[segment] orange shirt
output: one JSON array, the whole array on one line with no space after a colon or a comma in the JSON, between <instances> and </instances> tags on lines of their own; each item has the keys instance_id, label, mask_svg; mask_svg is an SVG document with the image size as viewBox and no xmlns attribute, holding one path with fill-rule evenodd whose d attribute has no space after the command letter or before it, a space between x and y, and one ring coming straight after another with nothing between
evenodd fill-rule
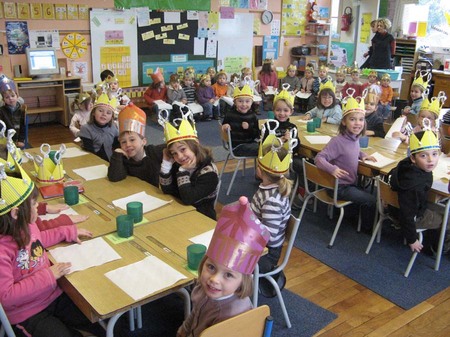
<instances>
[{"instance_id":1,"label":"orange shirt","mask_svg":"<svg viewBox=\"0 0 450 337\"><path fill-rule=\"evenodd\" d=\"M227 93L228 85L219 85L216 81L216 83L212 85L212 87L214 91L215 96L219 98L226 95Z\"/></svg>"},{"instance_id":2,"label":"orange shirt","mask_svg":"<svg viewBox=\"0 0 450 337\"><path fill-rule=\"evenodd\" d=\"M393 97L393 90L391 86L386 86L388 87L381 86L381 91L380 102L384 103L389 102L389 103L392 101Z\"/></svg>"}]
</instances>

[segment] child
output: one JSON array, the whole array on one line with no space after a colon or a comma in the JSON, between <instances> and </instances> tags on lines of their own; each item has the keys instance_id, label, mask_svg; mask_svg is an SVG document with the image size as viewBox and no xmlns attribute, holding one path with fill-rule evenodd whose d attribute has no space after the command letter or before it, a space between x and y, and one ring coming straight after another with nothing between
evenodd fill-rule
<instances>
[{"instance_id":1,"label":"child","mask_svg":"<svg viewBox=\"0 0 450 337\"><path fill-rule=\"evenodd\" d=\"M296 76L297 72L297 70L296 66L291 64L292 65L289 65L287 69L286 75L282 80L281 78L281 83L282 85L286 83L289 84L289 89L293 94L294 95L300 90L301 86L300 79Z\"/></svg>"},{"instance_id":2,"label":"child","mask_svg":"<svg viewBox=\"0 0 450 337\"><path fill-rule=\"evenodd\" d=\"M339 126L339 135L332 138L323 150L316 155L315 162L318 168L325 171L339 179L338 194L338 199L343 200L352 201L354 204L363 208L361 212L363 219L362 225L365 230L371 229L375 214L376 198L371 194L357 187L357 180L358 160L364 160L377 161L374 157L370 156L360 151L359 138L365 131L365 112L364 99L358 102L353 96L349 95L343 102L344 111L342 120Z\"/></svg>"},{"instance_id":3,"label":"child","mask_svg":"<svg viewBox=\"0 0 450 337\"><path fill-rule=\"evenodd\" d=\"M163 157L160 174L160 185L163 192L180 198L182 202L188 205L192 205L201 213L215 220L216 214L214 207L219 179L217 169L213 161L210 150L204 147L199 143L193 119L192 113L189 109L187 112L181 111L182 115L181 122L178 120L176 124L172 125L165 116L160 113L159 122L164 128L164 131L167 147L163 152Z\"/></svg>"},{"instance_id":4,"label":"child","mask_svg":"<svg viewBox=\"0 0 450 337\"><path fill-rule=\"evenodd\" d=\"M251 109L253 98L253 92L249 85L245 85L241 87L235 87L233 95L234 103L233 107L225 116L222 127L222 131L225 132L230 128L234 155L239 156L252 156L256 157L258 152L258 144L257 140L260 135L258 121L256 114Z\"/></svg>"},{"instance_id":5,"label":"child","mask_svg":"<svg viewBox=\"0 0 450 337\"><path fill-rule=\"evenodd\" d=\"M317 117L321 118L324 123L328 123L337 125L340 124L342 117L342 110L334 93L334 89L335 90L331 81L327 81L326 83L321 85L321 88L318 96L317 107L314 108L308 111L301 119L306 120L310 120Z\"/></svg>"},{"instance_id":6,"label":"child","mask_svg":"<svg viewBox=\"0 0 450 337\"><path fill-rule=\"evenodd\" d=\"M211 86L211 80L209 75L203 75L200 81L200 84L196 91L197 99L198 103L202 106L203 110L203 118L205 121L209 121L213 118L218 120L220 115L218 103L216 103L217 99Z\"/></svg>"},{"instance_id":7,"label":"child","mask_svg":"<svg viewBox=\"0 0 450 337\"><path fill-rule=\"evenodd\" d=\"M260 93L263 99L263 108L267 111L272 110L273 99L274 95L268 95L269 87L272 87L274 90L278 88L279 81L278 80L277 74L273 69L273 59L265 59L263 64L258 76L260 87Z\"/></svg>"},{"instance_id":8,"label":"child","mask_svg":"<svg viewBox=\"0 0 450 337\"><path fill-rule=\"evenodd\" d=\"M117 128L113 122L113 117L116 105L117 106L115 98L109 99L108 95L104 93L98 97L91 112L89 122L81 127L79 135L82 141L82 146L85 150L93 153L105 160L109 162L111 156L114 148L118 146L117 142L118 132Z\"/></svg>"},{"instance_id":9,"label":"child","mask_svg":"<svg viewBox=\"0 0 450 337\"><path fill-rule=\"evenodd\" d=\"M195 103L195 91L194 80L192 76L193 75L185 75L183 79L183 83L182 88L185 94L187 102L186 104L190 104Z\"/></svg>"},{"instance_id":10,"label":"child","mask_svg":"<svg viewBox=\"0 0 450 337\"><path fill-rule=\"evenodd\" d=\"M252 273L270 236L267 230L256 218L250 208L246 197L241 197L238 202L225 206L218 221L206 254L199 265L197 282L191 294L192 304L192 311L177 332L177 337L200 336L203 330L222 321L252 309L252 304L249 297L252 292Z\"/></svg>"},{"instance_id":11,"label":"child","mask_svg":"<svg viewBox=\"0 0 450 337\"><path fill-rule=\"evenodd\" d=\"M82 336L77 330L89 331L103 337L105 333L101 327L92 325L89 321L62 290L56 281L69 272L71 266L70 262L58 263L51 265L45 249L62 241L81 243L80 237L92 237L92 233L84 229L77 229L77 226L60 226L40 232L37 224L41 221L38 217L38 191L33 182L21 167L16 162L18 176L8 176L1 167L0 177L1 191L1 197L4 201L0 206L0 276L0 296L3 307L15 333L19 336L45 337L52 336Z\"/></svg>"},{"instance_id":12,"label":"child","mask_svg":"<svg viewBox=\"0 0 450 337\"><path fill-rule=\"evenodd\" d=\"M391 86L390 85L391 80L390 75L386 73L382 75L381 80L381 93L380 100L378 108L378 114L379 114L384 118L382 119L386 119L390 116L391 110L390 111L391 106L391 102L393 97L393 90Z\"/></svg>"},{"instance_id":13,"label":"child","mask_svg":"<svg viewBox=\"0 0 450 337\"><path fill-rule=\"evenodd\" d=\"M75 137L78 137L82 125L84 125L88 122L93 106L93 100L91 96L87 93L83 93L78 95L72 104L71 107L72 110L75 111L74 115L72 117L69 128Z\"/></svg>"},{"instance_id":14,"label":"child","mask_svg":"<svg viewBox=\"0 0 450 337\"><path fill-rule=\"evenodd\" d=\"M168 103L172 104L174 102L180 102L184 104L187 104L188 102L186 94L179 82L179 76L176 74L172 74L170 77L169 82L169 86L167 90L167 95Z\"/></svg>"},{"instance_id":15,"label":"child","mask_svg":"<svg viewBox=\"0 0 450 337\"><path fill-rule=\"evenodd\" d=\"M14 81L8 78L4 74L0 78L0 94L5 104L0 107L0 120L4 121L7 129L14 129L16 133L13 138L13 140L18 148L25 148L25 136L26 138L25 129L25 118L27 107L25 104L21 104L18 99L19 99Z\"/></svg>"},{"instance_id":16,"label":"child","mask_svg":"<svg viewBox=\"0 0 450 337\"><path fill-rule=\"evenodd\" d=\"M122 88L120 88L118 78L114 76L108 76L105 82L107 86L107 90L106 90L110 98L116 98L117 102L117 109L115 110L119 111L123 109L130 101L130 100L127 95L123 94L122 92Z\"/></svg>"},{"instance_id":17,"label":"child","mask_svg":"<svg viewBox=\"0 0 450 337\"><path fill-rule=\"evenodd\" d=\"M105 69L100 73L100 77L101 81L95 85L91 92L93 98L97 98L100 95L105 91L105 82L108 77L113 78L115 77L115 75L111 70L107 69Z\"/></svg>"},{"instance_id":18,"label":"child","mask_svg":"<svg viewBox=\"0 0 450 337\"><path fill-rule=\"evenodd\" d=\"M340 100L343 98L342 91L343 93L343 87L347 85L346 78L346 72L345 67L341 67L339 68L338 68L336 73L335 90L335 94L337 99Z\"/></svg>"},{"instance_id":19,"label":"child","mask_svg":"<svg viewBox=\"0 0 450 337\"><path fill-rule=\"evenodd\" d=\"M411 135L409 143L410 156L399 162L396 168L391 171L388 176L391 188L398 193L399 211L399 221L403 235L412 251L420 253L424 247L422 243L418 240L416 229L432 229L435 233L434 237L438 238L443 219L442 213L438 211L438 207L433 203L428 203L428 193L433 183L433 169L437 166L440 154L440 148L438 139L435 133L428 128L423 131ZM444 253L448 253L450 240L450 234L447 228L446 238L444 245ZM437 252L437 239L436 242L431 242L429 248Z\"/></svg>"},{"instance_id":20,"label":"child","mask_svg":"<svg viewBox=\"0 0 450 337\"><path fill-rule=\"evenodd\" d=\"M362 90L364 91L366 88L371 87L376 91L378 95L381 94L381 88L378 81L377 72L374 70L370 70L370 71L367 78L368 78L368 81L362 85Z\"/></svg>"},{"instance_id":21,"label":"child","mask_svg":"<svg viewBox=\"0 0 450 337\"><path fill-rule=\"evenodd\" d=\"M290 139L286 141L276 137L275 133L270 133L260 145L258 158L257 175L262 181L251 202L251 208L257 217L270 233L270 239L267 246L269 250L267 254L261 257L259 264L261 274L275 269L280 258L283 244L285 237L285 232L291 212L289 198L293 183L287 177L292 156L293 148L297 146L297 139ZM261 279L260 289L262 294L267 297L273 297L275 294L273 287L267 280ZM282 272L274 278L279 284L281 289L284 287L286 280Z\"/></svg>"},{"instance_id":22,"label":"child","mask_svg":"<svg viewBox=\"0 0 450 337\"><path fill-rule=\"evenodd\" d=\"M360 80L360 72L359 68L355 65L351 72L351 82L347 82L342 89L342 93L343 93L342 97L345 98L347 93L347 89L352 88L354 89L354 97L361 97L363 92L362 83Z\"/></svg>"},{"instance_id":23,"label":"child","mask_svg":"<svg viewBox=\"0 0 450 337\"><path fill-rule=\"evenodd\" d=\"M232 89L230 97L233 97L234 89L237 86L243 86L247 83L253 91L253 96L252 111L254 111L258 116L261 112L260 111L261 104L260 103L262 100L261 96L259 92L260 85L260 81L259 80L255 81L253 79L253 74L252 69L248 67L245 67L241 69L241 71L240 84L236 84Z\"/></svg>"},{"instance_id":24,"label":"child","mask_svg":"<svg viewBox=\"0 0 450 337\"><path fill-rule=\"evenodd\" d=\"M306 66L305 69L304 76L301 80L301 87L300 92L303 93L312 93L312 91L314 79L313 74L314 76L314 68L312 67ZM308 103L309 99L307 98L305 99L301 98L300 101L300 111L301 113L305 113L307 111L308 107Z\"/></svg>"},{"instance_id":25,"label":"child","mask_svg":"<svg viewBox=\"0 0 450 337\"><path fill-rule=\"evenodd\" d=\"M211 81L211 85L214 85L216 82L216 69L213 67L208 67L206 73L206 74L210 76Z\"/></svg>"},{"instance_id":26,"label":"child","mask_svg":"<svg viewBox=\"0 0 450 337\"><path fill-rule=\"evenodd\" d=\"M312 95L309 97L308 101L308 105L307 109L310 110L316 106L317 101L317 97L320 90L320 84L324 84L331 79L328 75L328 68L323 65L319 67L318 76L313 82L312 89Z\"/></svg>"},{"instance_id":27,"label":"child","mask_svg":"<svg viewBox=\"0 0 450 337\"><path fill-rule=\"evenodd\" d=\"M155 101L160 100L167 102L167 89L165 85L164 78L158 67L155 72L151 76L153 82L151 86L144 92L144 98L147 103L149 108L153 113L157 113L159 109Z\"/></svg>"},{"instance_id":28,"label":"child","mask_svg":"<svg viewBox=\"0 0 450 337\"><path fill-rule=\"evenodd\" d=\"M147 145L147 139L145 138L146 116L145 112L131 103L120 112L119 117L119 140L120 148L115 149L110 159L110 164L108 170L108 179L113 182L122 181L127 175L134 176L151 184L159 188L159 174L162 158L162 154L165 144L157 145Z\"/></svg>"},{"instance_id":29,"label":"child","mask_svg":"<svg viewBox=\"0 0 450 337\"><path fill-rule=\"evenodd\" d=\"M222 97L227 95L228 90L227 79L227 75L224 71L220 71L216 76L217 80L212 86L215 96L219 99ZM219 106L220 116L223 117L225 112L227 108L227 104L225 101L221 100L219 102Z\"/></svg>"},{"instance_id":30,"label":"child","mask_svg":"<svg viewBox=\"0 0 450 337\"><path fill-rule=\"evenodd\" d=\"M415 78L411 86L410 97L412 102L411 106L407 106L403 109L402 114L405 115L412 114L416 115L419 113L423 100L423 93L427 90L428 84L431 79L432 74L428 71L424 71L416 70Z\"/></svg>"},{"instance_id":31,"label":"child","mask_svg":"<svg viewBox=\"0 0 450 337\"><path fill-rule=\"evenodd\" d=\"M372 136L384 138L385 134L383 123L383 119L378 115L377 110L379 98L379 94L371 87L364 90L363 95L365 103L365 109L366 129L365 136Z\"/></svg>"}]
</instances>

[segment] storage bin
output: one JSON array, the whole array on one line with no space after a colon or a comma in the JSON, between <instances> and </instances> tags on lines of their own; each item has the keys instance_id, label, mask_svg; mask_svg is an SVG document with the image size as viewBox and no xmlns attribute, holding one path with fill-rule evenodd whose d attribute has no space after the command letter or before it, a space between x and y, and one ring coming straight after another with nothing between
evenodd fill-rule
<instances>
[{"instance_id":1,"label":"storage bin","mask_svg":"<svg viewBox=\"0 0 450 337\"><path fill-rule=\"evenodd\" d=\"M401 80L402 71L398 71L389 69L374 69L376 72L377 70L378 78L380 78L386 73L390 75L392 81L393 80Z\"/></svg>"}]
</instances>

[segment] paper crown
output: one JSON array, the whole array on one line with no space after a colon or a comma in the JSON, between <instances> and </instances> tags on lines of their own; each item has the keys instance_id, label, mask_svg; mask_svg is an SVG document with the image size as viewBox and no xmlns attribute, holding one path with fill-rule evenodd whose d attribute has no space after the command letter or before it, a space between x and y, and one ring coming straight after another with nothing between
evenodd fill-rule
<instances>
[{"instance_id":1,"label":"paper crown","mask_svg":"<svg viewBox=\"0 0 450 337\"><path fill-rule=\"evenodd\" d=\"M431 101L428 98L428 90L427 88L422 96L423 96L423 100L419 111L426 110L431 112L438 117L440 116L440 113L443 105L447 98L444 92L440 91L437 96L432 98Z\"/></svg>"},{"instance_id":2,"label":"paper crown","mask_svg":"<svg viewBox=\"0 0 450 337\"><path fill-rule=\"evenodd\" d=\"M248 84L244 84L241 88L238 86L235 87L233 93L233 99L239 98L242 97L247 97L252 99L253 101L253 91L250 85Z\"/></svg>"},{"instance_id":3,"label":"paper crown","mask_svg":"<svg viewBox=\"0 0 450 337\"><path fill-rule=\"evenodd\" d=\"M156 68L155 72L150 75L152 79L153 83L159 83L163 81L164 79L164 78L159 68Z\"/></svg>"},{"instance_id":4,"label":"paper crown","mask_svg":"<svg viewBox=\"0 0 450 337\"><path fill-rule=\"evenodd\" d=\"M352 68L351 69L351 73L358 73L359 75L360 71L360 70L357 62L355 61Z\"/></svg>"},{"instance_id":5,"label":"paper crown","mask_svg":"<svg viewBox=\"0 0 450 337\"><path fill-rule=\"evenodd\" d=\"M3 93L9 90L16 92L17 92L15 83L14 82L14 81L3 74L0 77L0 93Z\"/></svg>"},{"instance_id":6,"label":"paper crown","mask_svg":"<svg viewBox=\"0 0 450 337\"><path fill-rule=\"evenodd\" d=\"M346 68L347 67L343 66L338 68L337 67L336 74L344 74L348 73L346 72Z\"/></svg>"},{"instance_id":7,"label":"paper crown","mask_svg":"<svg viewBox=\"0 0 450 337\"><path fill-rule=\"evenodd\" d=\"M200 81L200 82L204 82L206 80L210 80L211 78L212 77L208 74L205 74L201 76Z\"/></svg>"},{"instance_id":8,"label":"paper crown","mask_svg":"<svg viewBox=\"0 0 450 337\"><path fill-rule=\"evenodd\" d=\"M355 89L351 88L348 88L346 92L347 96L342 100L343 116L343 117L350 113L355 112L360 112L365 113L365 103L363 98L362 97L358 97L354 98L353 96L355 93Z\"/></svg>"},{"instance_id":9,"label":"paper crown","mask_svg":"<svg viewBox=\"0 0 450 337\"><path fill-rule=\"evenodd\" d=\"M7 174L4 164L0 164L0 215L3 215L9 212L12 208L17 207L26 200L34 189L34 183L20 165L17 162L13 165L17 168L14 173Z\"/></svg>"},{"instance_id":10,"label":"paper crown","mask_svg":"<svg viewBox=\"0 0 450 337\"><path fill-rule=\"evenodd\" d=\"M423 91L425 91L427 88L432 76L431 72L427 71L422 71L418 69L415 74L415 78L412 84L412 86L418 86Z\"/></svg>"},{"instance_id":11,"label":"paper crown","mask_svg":"<svg viewBox=\"0 0 450 337\"><path fill-rule=\"evenodd\" d=\"M231 270L245 274L251 274L255 267L270 237L268 230L258 219L251 209L247 197L240 197L238 202L224 206L222 210L216 226L208 249L206 255L217 263L224 265Z\"/></svg>"},{"instance_id":12,"label":"paper crown","mask_svg":"<svg viewBox=\"0 0 450 337\"><path fill-rule=\"evenodd\" d=\"M287 90L291 87L290 86L288 83L284 83L282 86L282 90L274 96L273 106L275 106L276 102L279 100L284 100L292 105L294 104L295 96L290 92Z\"/></svg>"},{"instance_id":13,"label":"paper crown","mask_svg":"<svg viewBox=\"0 0 450 337\"><path fill-rule=\"evenodd\" d=\"M273 59L267 58L265 60L264 58L263 64L273 64Z\"/></svg>"},{"instance_id":14,"label":"paper crown","mask_svg":"<svg viewBox=\"0 0 450 337\"><path fill-rule=\"evenodd\" d=\"M15 171L15 162L21 164L22 160L21 152L16 146L13 140L13 138L16 133L17 132L13 129L6 130L6 126L4 122L0 119L0 127L3 127L0 131L0 145L2 145L5 152L6 152L4 158L0 157L0 163L5 164L5 172L11 172Z\"/></svg>"},{"instance_id":15,"label":"paper crown","mask_svg":"<svg viewBox=\"0 0 450 337\"><path fill-rule=\"evenodd\" d=\"M423 119L424 131L421 139L419 140L416 134L412 133L409 139L409 145L410 153L413 154L423 151L428 150L439 150L440 146L438 138L435 133L431 129L431 122L426 118Z\"/></svg>"},{"instance_id":16,"label":"paper crown","mask_svg":"<svg viewBox=\"0 0 450 337\"><path fill-rule=\"evenodd\" d=\"M269 173L274 174L285 174L289 169L292 159L292 149L296 147L298 143L297 134L297 128L290 129L290 138L285 142L276 136L276 131L279 126L279 122L276 120L268 120L262 127L261 134L265 134L267 128L268 134L264 141L260 143L258 153L258 164L260 168ZM285 155L283 159L280 158L280 153L281 149L284 149Z\"/></svg>"},{"instance_id":17,"label":"paper crown","mask_svg":"<svg viewBox=\"0 0 450 337\"><path fill-rule=\"evenodd\" d=\"M297 67L295 65L291 64L287 67L287 71L293 70L297 70Z\"/></svg>"},{"instance_id":18,"label":"paper crown","mask_svg":"<svg viewBox=\"0 0 450 337\"><path fill-rule=\"evenodd\" d=\"M319 92L323 90L324 89L330 89L334 94L335 92L335 87L331 78L329 78L325 83L321 82L319 86Z\"/></svg>"},{"instance_id":19,"label":"paper crown","mask_svg":"<svg viewBox=\"0 0 450 337\"><path fill-rule=\"evenodd\" d=\"M52 152L49 144L43 143L40 148L41 155L32 155L26 152L25 154L28 158L34 161L34 165L36 173L36 177L37 181L44 184L48 184L63 181L64 177L64 171L62 161L62 156L65 152L66 148L64 144L61 144L59 150Z\"/></svg>"},{"instance_id":20,"label":"paper crown","mask_svg":"<svg viewBox=\"0 0 450 337\"><path fill-rule=\"evenodd\" d=\"M375 88L378 86L370 86L363 90L362 96L364 99L365 103L374 103L378 104L380 97L381 92Z\"/></svg>"},{"instance_id":21,"label":"paper crown","mask_svg":"<svg viewBox=\"0 0 450 337\"><path fill-rule=\"evenodd\" d=\"M94 104L94 108L101 107L101 106L115 110L117 108L118 104L116 97L111 97L106 93L102 93L96 100Z\"/></svg>"},{"instance_id":22,"label":"paper crown","mask_svg":"<svg viewBox=\"0 0 450 337\"><path fill-rule=\"evenodd\" d=\"M118 82L119 82L118 78L114 76L108 75L104 81L109 84L111 83Z\"/></svg>"},{"instance_id":23,"label":"paper crown","mask_svg":"<svg viewBox=\"0 0 450 337\"><path fill-rule=\"evenodd\" d=\"M309 71L310 72L313 74L314 74L314 68L312 67L307 67L309 66L305 67L305 72Z\"/></svg>"},{"instance_id":24,"label":"paper crown","mask_svg":"<svg viewBox=\"0 0 450 337\"><path fill-rule=\"evenodd\" d=\"M79 94L75 100L77 104L81 104L85 101L90 98L92 98L92 97L89 93L85 92L84 92L80 94Z\"/></svg>"},{"instance_id":25,"label":"paper crown","mask_svg":"<svg viewBox=\"0 0 450 337\"><path fill-rule=\"evenodd\" d=\"M144 137L145 137L146 117L145 112L131 102L125 108L121 110L118 117L119 127L119 134L126 131L130 131L135 132Z\"/></svg>"},{"instance_id":26,"label":"paper crown","mask_svg":"<svg viewBox=\"0 0 450 337\"><path fill-rule=\"evenodd\" d=\"M391 81L391 78L389 74L388 73L384 73L381 77L381 80L387 80Z\"/></svg>"},{"instance_id":27,"label":"paper crown","mask_svg":"<svg viewBox=\"0 0 450 337\"><path fill-rule=\"evenodd\" d=\"M158 123L164 127L164 135L166 143L168 146L173 143L178 141L185 140L189 140L189 139L198 141L197 131L196 130L195 123L192 111L188 108L186 109L180 109L181 118L174 118L171 123L169 120L169 112L166 110L161 110L159 113Z\"/></svg>"},{"instance_id":28,"label":"paper crown","mask_svg":"<svg viewBox=\"0 0 450 337\"><path fill-rule=\"evenodd\" d=\"M378 75L377 71L373 70L371 70L368 72L368 76L373 76L378 77Z\"/></svg>"},{"instance_id":29,"label":"paper crown","mask_svg":"<svg viewBox=\"0 0 450 337\"><path fill-rule=\"evenodd\" d=\"M328 69L329 70L327 66L323 65L322 65L319 67L319 71L327 71L328 73Z\"/></svg>"}]
</instances>

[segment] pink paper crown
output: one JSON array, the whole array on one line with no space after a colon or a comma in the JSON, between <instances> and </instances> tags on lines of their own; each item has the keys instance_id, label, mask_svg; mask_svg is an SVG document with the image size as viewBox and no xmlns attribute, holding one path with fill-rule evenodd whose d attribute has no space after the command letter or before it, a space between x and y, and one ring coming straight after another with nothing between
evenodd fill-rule
<instances>
[{"instance_id":1,"label":"pink paper crown","mask_svg":"<svg viewBox=\"0 0 450 337\"><path fill-rule=\"evenodd\" d=\"M261 223L251 209L247 197L241 197L239 201L226 206L223 208L206 255L217 263L220 263L233 270L245 274L251 274L255 267L270 237L268 230Z\"/></svg>"}]
</instances>

